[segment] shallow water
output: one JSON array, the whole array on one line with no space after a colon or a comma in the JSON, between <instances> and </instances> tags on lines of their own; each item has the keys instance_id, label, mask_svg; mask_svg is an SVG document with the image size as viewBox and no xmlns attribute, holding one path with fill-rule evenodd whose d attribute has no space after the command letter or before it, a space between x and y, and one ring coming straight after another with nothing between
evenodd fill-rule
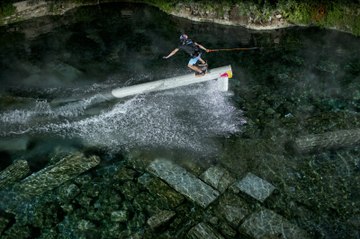
<instances>
[{"instance_id":1,"label":"shallow water","mask_svg":"<svg viewBox=\"0 0 360 239\"><path fill-rule=\"evenodd\" d=\"M233 174L240 177L249 171L275 184L281 194L266 206L280 213L318 238L359 238L358 226L360 202L358 181L359 177L359 148L357 144L342 148L293 155L286 149L287 141L304 135L360 128L360 40L345 33L314 28L297 28L260 32L234 27L192 22L167 15L151 7L131 4L106 4L95 7L83 7L72 11L61 17L45 17L0 28L0 127L1 169L20 158L27 159L35 172L45 166L53 153L59 149L69 151L75 149L99 151L106 161L115 162L119 155L138 151L151 152L152 157L171 155L177 160L194 162L208 166L215 162L227 167ZM234 72L234 78L230 80L230 93L217 92L215 85L210 83L132 97L121 100L110 100L105 96L114 88L190 73L186 66L188 57L182 52L167 60L161 59L178 45L178 34L185 32L207 48L260 47L259 51L221 52L203 54L211 68L231 64Z\"/></svg>"}]
</instances>

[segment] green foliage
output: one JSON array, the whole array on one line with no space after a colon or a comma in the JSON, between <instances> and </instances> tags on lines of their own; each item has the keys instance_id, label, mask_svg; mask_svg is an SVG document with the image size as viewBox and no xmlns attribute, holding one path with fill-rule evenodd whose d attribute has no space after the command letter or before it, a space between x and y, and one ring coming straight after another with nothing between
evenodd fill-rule
<instances>
[{"instance_id":1,"label":"green foliage","mask_svg":"<svg viewBox=\"0 0 360 239\"><path fill-rule=\"evenodd\" d=\"M143 2L157 7L166 12L171 12L177 3L198 3L202 4L203 8L220 16L229 11L235 4L238 5L238 14L242 16L247 16L252 18L254 22L260 23L267 22L270 18L280 13L287 21L295 24L308 25L310 24L322 27L330 28L334 28L351 32L356 35L360 36L360 17L358 12L359 6L358 0L335 0L331 1L319 0L235 0L217 0L216 2L209 0L184 0L180 1L174 0L123 0L130 2ZM0 4L0 22L3 21L3 18L14 14L16 9L12 4L16 0L3 0ZM71 0L79 5L105 1L91 0ZM53 12L57 10L53 2L49 9Z\"/></svg>"},{"instance_id":2,"label":"green foliage","mask_svg":"<svg viewBox=\"0 0 360 239\"><path fill-rule=\"evenodd\" d=\"M347 6L341 4L337 4L333 3L328 9L324 23L325 28L326 27L334 27L338 29L341 29L349 31L358 36L360 36L360 16L356 15L357 13L352 9L356 9L356 5L355 4L351 4Z\"/></svg>"},{"instance_id":3,"label":"green foliage","mask_svg":"<svg viewBox=\"0 0 360 239\"><path fill-rule=\"evenodd\" d=\"M330 1L314 1L306 0L302 1L294 0L280 0L277 5L277 7L283 16L289 21L296 24L302 24L306 25L311 24L316 25L321 27L336 28L336 29L349 31L356 35L360 35L360 17L356 10L359 9L359 4L354 3L354 1L350 0L338 1L340 0Z\"/></svg>"},{"instance_id":4,"label":"green foliage","mask_svg":"<svg viewBox=\"0 0 360 239\"><path fill-rule=\"evenodd\" d=\"M145 0L144 2L148 3L157 7L164 11L168 12L173 9L173 8L178 1L172 0Z\"/></svg>"},{"instance_id":5,"label":"green foliage","mask_svg":"<svg viewBox=\"0 0 360 239\"><path fill-rule=\"evenodd\" d=\"M0 6L0 18L3 18L11 15L15 13L16 8L10 3L2 3Z\"/></svg>"}]
</instances>

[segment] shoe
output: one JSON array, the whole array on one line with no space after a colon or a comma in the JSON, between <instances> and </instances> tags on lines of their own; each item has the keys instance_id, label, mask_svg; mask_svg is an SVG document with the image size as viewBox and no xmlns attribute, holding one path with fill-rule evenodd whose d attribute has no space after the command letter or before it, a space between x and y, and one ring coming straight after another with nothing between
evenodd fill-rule
<instances>
[{"instance_id":1,"label":"shoe","mask_svg":"<svg viewBox=\"0 0 360 239\"><path fill-rule=\"evenodd\" d=\"M197 72L195 72L195 76L203 76L207 73L203 71L201 73Z\"/></svg>"}]
</instances>

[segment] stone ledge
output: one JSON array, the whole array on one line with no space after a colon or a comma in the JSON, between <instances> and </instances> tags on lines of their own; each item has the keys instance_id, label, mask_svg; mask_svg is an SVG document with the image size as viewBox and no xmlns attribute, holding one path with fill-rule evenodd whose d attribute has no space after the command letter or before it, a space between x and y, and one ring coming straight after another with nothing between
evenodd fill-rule
<instances>
[{"instance_id":1,"label":"stone ledge","mask_svg":"<svg viewBox=\"0 0 360 239\"><path fill-rule=\"evenodd\" d=\"M219 192L190 173L183 168L177 165L172 162L165 159L156 159L151 163L147 169L151 173L160 178L166 182L177 191L196 203L205 208L215 200L216 200L219 195Z\"/></svg>"}]
</instances>

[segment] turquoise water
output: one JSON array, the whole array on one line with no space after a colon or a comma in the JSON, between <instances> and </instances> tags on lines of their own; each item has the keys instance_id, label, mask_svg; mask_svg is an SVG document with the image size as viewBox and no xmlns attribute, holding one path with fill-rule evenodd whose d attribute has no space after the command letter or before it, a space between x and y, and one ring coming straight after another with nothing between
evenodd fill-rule
<instances>
[{"instance_id":1,"label":"turquoise water","mask_svg":"<svg viewBox=\"0 0 360 239\"><path fill-rule=\"evenodd\" d=\"M94 7L83 7L69 12L63 17L45 17L0 28L0 136L1 170L20 158L27 160L33 172L45 167L56 152L80 151L99 155L102 160L98 173L89 174L102 185L108 181L101 173L101 169L117 163L129 155L142 155L146 158L168 157L184 165L195 164L194 168L205 169L214 164L222 165L235 177L242 177L249 171L274 184L278 191L264 206L280 214L309 233L313 238L359 238L360 192L359 184L360 170L358 136L354 135L354 142L308 152L294 153L286 147L298 137L342 130L360 130L360 38L345 33L315 28L293 28L262 32L207 23L196 23L167 15L154 8L142 5L108 4ZM133 97L121 100L110 100L104 96L114 88L190 73L186 66L188 57L182 52L167 60L161 58L177 46L179 34L183 32L209 49L258 46L258 50L234 52L219 52L203 54L211 68L231 64L235 76L230 81L230 91L226 93L218 92L215 85L211 83ZM57 233L64 236L71 223L58 217ZM42 234L38 226L30 226L31 235ZM4 191L1 206L6 209L8 191ZM142 225L132 225L135 231L141 231Z\"/></svg>"}]
</instances>

